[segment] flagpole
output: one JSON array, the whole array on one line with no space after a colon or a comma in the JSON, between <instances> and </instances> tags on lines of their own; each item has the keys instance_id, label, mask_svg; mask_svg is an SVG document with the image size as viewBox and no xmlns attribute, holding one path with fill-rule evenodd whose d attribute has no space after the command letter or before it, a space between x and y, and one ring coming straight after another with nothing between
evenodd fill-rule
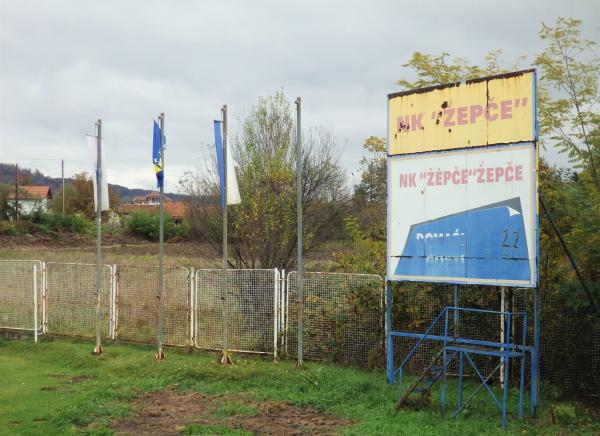
<instances>
[{"instance_id":1,"label":"flagpole","mask_svg":"<svg viewBox=\"0 0 600 436\"><path fill-rule=\"evenodd\" d=\"M102 120L98 119L96 124L97 128L97 143L96 178L96 291L97 297L96 320L96 345L93 352L94 356L102 354L101 338L102 318L101 303L102 299L101 278L101 265L102 261L101 244L101 223L102 201L102 156L101 149L102 127ZM64 182L63 184L63 199L64 197Z\"/></svg>"},{"instance_id":2,"label":"flagpole","mask_svg":"<svg viewBox=\"0 0 600 436\"><path fill-rule=\"evenodd\" d=\"M227 105L223 105L222 110L223 146L222 145L223 161L223 184L224 186L222 194L223 212L223 269L222 292L222 351L221 364L228 365L233 363L229 355L228 348L228 330L227 307L228 279L228 233L227 194L228 185L227 176L227 140Z\"/></svg>"},{"instance_id":3,"label":"flagpole","mask_svg":"<svg viewBox=\"0 0 600 436\"><path fill-rule=\"evenodd\" d=\"M296 102L297 116L296 149L296 161L297 204L297 262L298 284L298 313L297 364L299 368L303 368L303 306L304 302L303 281L303 264L302 260L303 242L303 231L302 220L303 216L302 209L302 155L301 132L301 97L297 97Z\"/></svg>"},{"instance_id":4,"label":"flagpole","mask_svg":"<svg viewBox=\"0 0 600 436\"><path fill-rule=\"evenodd\" d=\"M163 344L163 332L164 310L164 306L163 302L164 298L164 266L163 262L164 252L164 178L165 170L164 149L165 143L164 126L165 116L162 112L159 117L160 123L160 157L161 161L163 178L160 184L159 207L159 284L158 307L159 312L158 317L157 340L157 351L155 357L158 361L164 359Z\"/></svg>"}]
</instances>

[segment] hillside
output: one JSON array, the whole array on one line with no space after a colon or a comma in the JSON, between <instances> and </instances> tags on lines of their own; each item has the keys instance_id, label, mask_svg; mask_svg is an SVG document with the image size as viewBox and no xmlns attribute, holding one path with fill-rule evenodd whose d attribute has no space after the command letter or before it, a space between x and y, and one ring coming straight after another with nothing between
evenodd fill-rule
<instances>
[{"instance_id":1,"label":"hillside","mask_svg":"<svg viewBox=\"0 0 600 436\"><path fill-rule=\"evenodd\" d=\"M54 191L60 190L61 184L61 179L47 176L38 170L34 170L19 167L20 184L46 185L50 185ZM133 197L145 195L151 192L150 190L135 188L129 188L121 185L113 184L109 184L119 195L122 202L129 202ZM0 163L0 184L15 184L15 167L11 164ZM182 201L186 199L185 195L170 193L166 193L171 199ZM73 180L70 178L65 178L65 183L68 184Z\"/></svg>"}]
</instances>

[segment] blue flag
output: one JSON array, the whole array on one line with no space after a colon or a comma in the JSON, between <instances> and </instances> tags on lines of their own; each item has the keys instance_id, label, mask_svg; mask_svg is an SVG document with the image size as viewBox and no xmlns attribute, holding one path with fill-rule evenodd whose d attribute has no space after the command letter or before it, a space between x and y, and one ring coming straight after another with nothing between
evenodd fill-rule
<instances>
[{"instance_id":1,"label":"blue flag","mask_svg":"<svg viewBox=\"0 0 600 436\"><path fill-rule=\"evenodd\" d=\"M152 160L157 180L157 187L160 188L163 186L164 177L162 157L161 154L161 132L158 123L154 120L153 135L153 143Z\"/></svg>"},{"instance_id":2,"label":"blue flag","mask_svg":"<svg viewBox=\"0 0 600 436\"><path fill-rule=\"evenodd\" d=\"M225 205L224 200L224 173L223 150L223 146L221 130L221 121L214 120L214 128L215 140L217 159L217 164L219 176L220 184L220 201L222 209Z\"/></svg>"}]
</instances>

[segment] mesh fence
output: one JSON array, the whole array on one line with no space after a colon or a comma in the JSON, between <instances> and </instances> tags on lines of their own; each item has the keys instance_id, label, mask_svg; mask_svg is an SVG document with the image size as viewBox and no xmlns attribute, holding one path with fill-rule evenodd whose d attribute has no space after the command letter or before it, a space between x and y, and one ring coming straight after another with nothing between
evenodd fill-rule
<instances>
[{"instance_id":1,"label":"mesh fence","mask_svg":"<svg viewBox=\"0 0 600 436\"><path fill-rule=\"evenodd\" d=\"M587 399L600 405L600 318L590 312L589 308L580 307L571 293L563 293L541 290L541 374L542 380L560 386L566 393Z\"/></svg>"},{"instance_id":2,"label":"mesh fence","mask_svg":"<svg viewBox=\"0 0 600 436\"><path fill-rule=\"evenodd\" d=\"M117 305L117 338L124 340L147 343L155 343L157 335L158 312L159 308L157 296L159 292L158 273L158 267L148 266L131 266L125 265L118 268ZM164 298L163 303L164 311L163 344L168 345L184 346L189 344L190 333L190 306L189 302L190 294L190 270L182 267L164 267Z\"/></svg>"},{"instance_id":3,"label":"mesh fence","mask_svg":"<svg viewBox=\"0 0 600 436\"><path fill-rule=\"evenodd\" d=\"M525 313L527 317L526 328L526 345L533 345L533 330L532 289L505 289L505 307L502 307L501 289L495 287L475 286L460 286L457 291L452 285L402 283L394 285L393 320L393 330L424 334L438 314L447 306L455 306L455 292L459 292L456 306L461 307L486 310ZM524 315L514 315L511 320L510 330L507 329L507 319L499 314L456 311L448 311L448 336L481 341L502 342L505 334L512 343L522 344ZM417 349L405 367L408 371L416 374L422 372L443 347L440 341L425 340ZM418 339L395 337L394 342L395 361L398 365L417 343ZM472 355L473 361L485 376L493 371L500 362L500 358L492 356ZM432 329L430 335L444 335L446 319L442 317ZM518 367L512 364L509 368L509 377L518 377ZM457 362L453 361L449 367L449 373L457 373ZM465 374L474 375L471 367L465 367ZM529 365L529 355L525 364ZM500 377L497 371L496 378Z\"/></svg>"},{"instance_id":4,"label":"mesh fence","mask_svg":"<svg viewBox=\"0 0 600 436\"><path fill-rule=\"evenodd\" d=\"M306 359L321 360L331 360L346 364L355 364L361 366L375 366L381 363L384 357L383 347L382 300L383 282L381 277L376 275L307 272L303 274L303 291L304 295L303 316L303 354ZM287 277L287 298L288 302L287 331L287 353L296 357L298 347L297 338L298 272L290 272Z\"/></svg>"},{"instance_id":5,"label":"mesh fence","mask_svg":"<svg viewBox=\"0 0 600 436\"><path fill-rule=\"evenodd\" d=\"M49 262L46 267L47 329L49 334L85 337L95 337L96 333L97 299L96 280L96 264L68 263L53 263ZM112 301L112 291L113 279L112 268L104 264L101 268L101 301L102 333L104 337L111 337Z\"/></svg>"},{"instance_id":6,"label":"mesh fence","mask_svg":"<svg viewBox=\"0 0 600 436\"><path fill-rule=\"evenodd\" d=\"M22 261L2 260L0 264L0 328L19 330L34 330L34 306L34 284L37 288L37 319L38 331L42 331L42 304L43 274L41 261ZM37 272L34 276L34 266Z\"/></svg>"},{"instance_id":7,"label":"mesh fence","mask_svg":"<svg viewBox=\"0 0 600 436\"><path fill-rule=\"evenodd\" d=\"M229 350L260 353L275 353L275 301L278 295L279 277L277 270L256 269L254 270L228 270L228 289L226 301L228 334L228 346ZM222 270L209 269L200 269L196 273L195 336L196 347L210 349L222 349L222 310L223 306L222 291L223 275Z\"/></svg>"}]
</instances>

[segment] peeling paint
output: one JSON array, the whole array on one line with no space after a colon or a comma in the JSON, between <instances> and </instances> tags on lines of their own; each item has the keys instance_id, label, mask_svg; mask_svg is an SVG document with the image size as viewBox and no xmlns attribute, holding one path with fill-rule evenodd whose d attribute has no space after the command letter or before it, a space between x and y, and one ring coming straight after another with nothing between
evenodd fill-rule
<instances>
[{"instance_id":1,"label":"peeling paint","mask_svg":"<svg viewBox=\"0 0 600 436\"><path fill-rule=\"evenodd\" d=\"M534 69L478 79L392 94L389 95L389 154L392 155L530 141L535 141L534 111L533 82L535 80Z\"/></svg>"}]
</instances>

